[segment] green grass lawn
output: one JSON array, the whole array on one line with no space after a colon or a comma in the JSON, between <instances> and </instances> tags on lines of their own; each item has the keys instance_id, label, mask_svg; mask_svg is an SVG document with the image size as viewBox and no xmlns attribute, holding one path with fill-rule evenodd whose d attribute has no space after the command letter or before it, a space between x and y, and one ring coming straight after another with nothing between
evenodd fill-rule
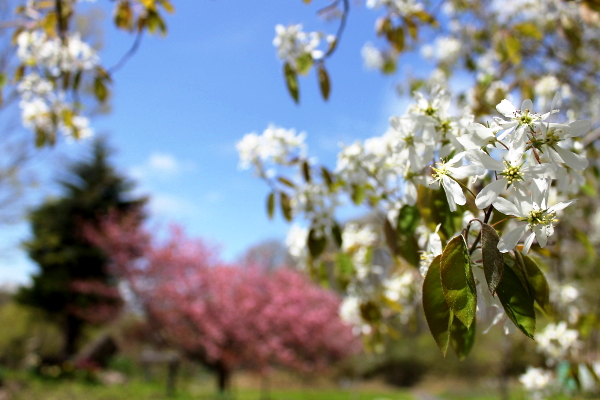
<instances>
[{"instance_id":1,"label":"green grass lawn","mask_svg":"<svg viewBox=\"0 0 600 400\"><path fill-rule=\"evenodd\" d=\"M158 400L163 399L188 400L226 400L261 400L261 391L254 389L234 389L229 397L218 396L211 388L189 385L182 385L174 396L168 397L162 384L150 382L132 381L124 385L112 386L106 386L65 380L61 381L51 381L34 378L21 378L14 380L8 380L9 399L14 400L140 400ZM275 389L270 391L269 400L415 400L409 391L386 392L334 389L301 389L287 390Z\"/></svg>"}]
</instances>

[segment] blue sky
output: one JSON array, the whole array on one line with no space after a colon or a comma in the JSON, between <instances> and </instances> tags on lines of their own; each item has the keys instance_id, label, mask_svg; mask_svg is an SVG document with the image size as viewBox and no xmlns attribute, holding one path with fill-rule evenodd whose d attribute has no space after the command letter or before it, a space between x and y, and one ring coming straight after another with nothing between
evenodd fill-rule
<instances>
[{"instance_id":1,"label":"blue sky","mask_svg":"<svg viewBox=\"0 0 600 400\"><path fill-rule=\"evenodd\" d=\"M269 222L265 212L266 186L249 171L239 171L235 144L246 133L263 131L270 123L307 132L310 153L333 168L340 141L348 143L385 132L389 116L403 113L405 104L394 95L394 86L399 76L386 77L363 68L360 50L366 41L375 41L373 25L378 13L359 4L351 10L347 30L335 55L326 63L332 79L331 99L325 103L320 97L314 73L300 79L301 101L297 106L290 98L284 85L281 64L271 43L276 23L303 23L306 30L320 30L332 33L338 28L336 22L326 23L315 16L320 4L304 5L302 1L263 0L259 2L216 0L175 0L176 13L167 17L169 32L166 37L145 37L139 51L113 78L112 113L93 119L95 132L108 134L110 143L117 151L112 159L121 172L136 180L138 193L151 196L152 223L163 227L174 221L184 226L190 235L199 236L221 246L223 258L234 261L247 248L264 240L284 237L288 225L279 217ZM35 267L18 248L18 243L28 236L27 223L1 228L4 252L0 257L0 282L25 282ZM95 6L105 7L103 63L109 66L115 63L131 44L133 38L112 28L108 0L98 0ZM76 158L88 150L88 144L78 143L40 152L41 175L47 177L59 173L65 158ZM34 205L48 195L59 194L49 178L29 197ZM406 60L401 65L401 72L418 70Z\"/></svg>"}]
</instances>

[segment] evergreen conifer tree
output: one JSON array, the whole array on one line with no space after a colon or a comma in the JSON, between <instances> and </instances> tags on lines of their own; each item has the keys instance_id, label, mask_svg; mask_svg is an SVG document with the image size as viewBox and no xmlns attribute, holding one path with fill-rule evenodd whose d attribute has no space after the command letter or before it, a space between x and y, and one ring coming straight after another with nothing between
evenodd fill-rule
<instances>
[{"instance_id":1,"label":"evergreen conifer tree","mask_svg":"<svg viewBox=\"0 0 600 400\"><path fill-rule=\"evenodd\" d=\"M24 244L30 258L38 264L39 270L33 277L31 286L21 288L17 296L19 302L41 309L54 322L60 326L64 339L61 357L67 359L75 354L85 324L96 324L108 322L117 316L122 304L117 285L117 279L107 268L107 258L102 251L88 241L83 234L83 226L96 226L101 219L111 213L125 214L135 212L142 218L141 210L147 199L141 198L135 199L131 197L132 182L117 173L109 163L110 150L104 140L99 139L94 142L92 158L71 164L67 178L58 181L64 193L61 198L48 200L30 214L32 238Z\"/></svg>"}]
</instances>

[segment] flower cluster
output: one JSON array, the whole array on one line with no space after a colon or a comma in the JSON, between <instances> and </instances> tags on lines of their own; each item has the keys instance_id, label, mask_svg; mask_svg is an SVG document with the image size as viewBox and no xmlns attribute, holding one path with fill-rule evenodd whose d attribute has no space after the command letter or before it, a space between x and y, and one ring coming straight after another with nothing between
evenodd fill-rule
<instances>
[{"instance_id":1,"label":"flower cluster","mask_svg":"<svg viewBox=\"0 0 600 400\"><path fill-rule=\"evenodd\" d=\"M56 129L60 130L67 138L86 138L91 136L92 132L87 118L77 114L77 105L69 100L63 86L63 80L66 75L80 76L83 72L93 70L98 66L99 58L95 51L76 34L71 35L64 39L48 36L43 30L22 31L17 37L18 56L24 66L30 67L30 71L22 77L18 85L17 89L21 96L20 106L22 111L23 124L39 134L51 136Z\"/></svg>"},{"instance_id":2,"label":"flower cluster","mask_svg":"<svg viewBox=\"0 0 600 400\"><path fill-rule=\"evenodd\" d=\"M279 24L275 27L276 35L273 40L273 44L277 49L278 57L291 65L297 71L304 69L299 64L308 57L309 61L321 59L324 55L323 51L318 48L321 46L321 41L325 38L329 44L335 39L331 36L324 37L323 33L317 32L304 32L301 24L285 26Z\"/></svg>"},{"instance_id":3,"label":"flower cluster","mask_svg":"<svg viewBox=\"0 0 600 400\"><path fill-rule=\"evenodd\" d=\"M381 136L341 146L335 169L331 172L305 156L304 143L293 134L280 135L288 145L278 145L277 151L270 150L274 127L269 127L262 136L248 134L238 144L242 166L254 165L260 172L268 162L273 168L270 174L259 173L275 192L284 192L290 199L291 217L304 219L309 225L305 230L295 230L293 252L301 255L304 262L312 262L324 251L326 242L336 243L340 252L350 257L353 277L342 286L354 297L357 309L352 315L359 315L368 323L378 322L386 313L367 311L386 303L395 304L396 312L409 309L422 282L420 275L393 266L397 256L419 268L424 277L434 258L443 252L443 244L470 226L478 209L486 224L494 211L509 218L500 233L497 248L502 254L511 251L522 242L521 252L526 255L534 243L544 248L549 241L561 211L574 201L565 198L579 187L587 160L575 143L577 139L591 128L588 121L553 122L560 114L558 107L561 97L556 95L547 113L537 112L532 101L526 99L518 110L507 98L499 102L497 109L501 116L485 124L475 123L468 110L453 116L449 92L438 86L428 95L415 92L415 101L403 116L391 116L389 129ZM363 224L347 223L342 233L335 221L335 209L345 203L344 196L357 205L365 205L386 217L385 228L379 231ZM418 217L423 201L436 202L434 213L447 212L447 216L433 224ZM479 224L467 235L473 246L470 253L470 264L482 267L482 250L477 248ZM379 258L377 250L385 241L394 260ZM447 223L454 211L463 212L462 224ZM295 167L297 175L281 180L281 173ZM352 307L347 303L345 313ZM420 249L415 258L416 246Z\"/></svg>"}]
</instances>

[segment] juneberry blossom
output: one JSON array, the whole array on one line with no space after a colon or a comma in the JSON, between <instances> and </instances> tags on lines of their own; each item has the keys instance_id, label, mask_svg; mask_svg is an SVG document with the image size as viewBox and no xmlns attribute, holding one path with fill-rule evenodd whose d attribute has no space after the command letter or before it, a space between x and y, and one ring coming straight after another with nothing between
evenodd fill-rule
<instances>
[{"instance_id":1,"label":"juneberry blossom","mask_svg":"<svg viewBox=\"0 0 600 400\"><path fill-rule=\"evenodd\" d=\"M525 222L520 224L515 228L502 236L498 244L498 249L502 252L507 252L513 249L527 231L533 231L525 240L523 248L523 253L528 253L534 239L537 239L539 246L543 247L546 245L548 237L552 235L554 231L554 225L557 221L557 212L569 206L574 200L558 203L552 206L548 206L548 197L549 193L548 180L541 180L537 179L530 185L531 195L530 200L526 199L521 196L513 196L513 202L498 196L493 205L495 209L505 214L517 217L520 222Z\"/></svg>"},{"instance_id":2,"label":"juneberry blossom","mask_svg":"<svg viewBox=\"0 0 600 400\"><path fill-rule=\"evenodd\" d=\"M534 179L541 179L550 177L554 177L554 170L550 164L535 164L525 165L526 161L522 152L514 148L503 153L502 161L493 158L485 152L478 150L468 150L465 155L466 159L473 164L494 172L498 178L482 189L478 194L475 200L476 206L480 209L486 208L494 202L498 197L502 193L509 187L514 188L525 195L527 190L525 186Z\"/></svg>"},{"instance_id":3,"label":"juneberry blossom","mask_svg":"<svg viewBox=\"0 0 600 400\"><path fill-rule=\"evenodd\" d=\"M551 387L554 383L554 378L552 372L541 368L528 367L525 373L520 376L519 380L524 387L529 393L531 398L535 400L542 400Z\"/></svg>"},{"instance_id":4,"label":"juneberry blossom","mask_svg":"<svg viewBox=\"0 0 600 400\"><path fill-rule=\"evenodd\" d=\"M464 205L466 202L466 198L460 184L458 183L457 179L463 179L469 177L480 175L484 172L483 168L473 165L467 165L455 166L461 163L465 153L464 152L456 155L446 162L441 161L436 164L436 167L432 167L432 180L430 186L440 182L446 194L449 207L451 211L457 211L457 205Z\"/></svg>"},{"instance_id":5,"label":"juneberry blossom","mask_svg":"<svg viewBox=\"0 0 600 400\"><path fill-rule=\"evenodd\" d=\"M367 8L376 9L383 7L387 8L389 12L399 16L404 16L423 10L423 4L417 0L367 0L366 3Z\"/></svg>"},{"instance_id":6,"label":"juneberry blossom","mask_svg":"<svg viewBox=\"0 0 600 400\"><path fill-rule=\"evenodd\" d=\"M323 35L318 32L304 32L301 24L285 26L279 24L275 27L276 35L273 40L273 44L277 49L279 58L287 62L295 68L297 67L297 60L302 57L307 55L314 59L319 59L323 57L324 53L319 48ZM327 41L331 42L333 38L328 36Z\"/></svg>"}]
</instances>

